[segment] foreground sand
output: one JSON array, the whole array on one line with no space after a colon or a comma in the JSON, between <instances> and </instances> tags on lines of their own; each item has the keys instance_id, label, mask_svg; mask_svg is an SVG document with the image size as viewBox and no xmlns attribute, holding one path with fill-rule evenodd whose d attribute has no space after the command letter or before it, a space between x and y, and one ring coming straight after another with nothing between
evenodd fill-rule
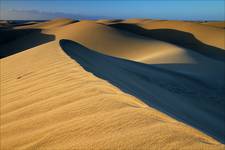
<instances>
[{"instance_id":1,"label":"foreground sand","mask_svg":"<svg viewBox=\"0 0 225 150\"><path fill-rule=\"evenodd\" d=\"M154 39L149 39L143 36L120 30L90 21L86 21L75 23L69 20L59 20L44 24L26 25L18 28L27 29L34 28L40 30L42 34L36 32L25 35L14 40L9 39L7 44L2 44L1 50L14 50L15 54L1 59L1 149L8 149L105 149L217 149L225 149L224 145L201 132L164 114L157 110L147 105L139 99L125 93L116 87L109 83L84 70L79 64L68 56L60 45L60 40L65 39L73 40L102 53L118 57L150 64L167 63L190 63L199 64L197 70L203 66L211 64L216 68L207 69L203 68L200 76L207 85L222 87L224 81L220 82L224 71L222 62L209 59L211 61L206 63L205 58L197 59L194 60L191 56L196 54L188 55L184 48L171 43ZM49 38L41 43L37 43L43 35L50 36L54 35L55 39ZM19 47L19 50L15 48L23 43L28 43L27 47ZM218 42L212 43L220 48L221 44ZM208 79L213 77L216 79L214 83ZM194 79L199 79L197 75L193 75ZM195 72L192 67L189 71ZM174 71L174 67L169 69ZM185 73L185 69L180 73ZM208 41L203 39L204 42Z\"/></svg>"}]
</instances>

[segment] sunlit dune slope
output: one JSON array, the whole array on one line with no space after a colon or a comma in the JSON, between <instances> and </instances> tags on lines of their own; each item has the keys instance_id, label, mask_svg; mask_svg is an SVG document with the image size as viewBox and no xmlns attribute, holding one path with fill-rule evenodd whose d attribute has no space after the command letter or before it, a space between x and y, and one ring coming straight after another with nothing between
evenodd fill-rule
<instances>
[{"instance_id":1,"label":"sunlit dune slope","mask_svg":"<svg viewBox=\"0 0 225 150\"><path fill-rule=\"evenodd\" d=\"M200 23L194 22L175 21L144 21L136 24L137 26L147 30L164 29L172 29L187 32L193 34L193 36L199 40L200 41L206 44L223 49L225 49L224 40L225 40L224 33L225 35L225 30L221 28L214 27L205 25ZM163 35L166 36L173 36L171 35Z\"/></svg>"},{"instance_id":2,"label":"sunlit dune slope","mask_svg":"<svg viewBox=\"0 0 225 150\"><path fill-rule=\"evenodd\" d=\"M171 42L169 41L161 41L161 40L139 35L129 31L112 27L105 25L100 24L93 21L80 21L82 22L71 23L67 25L54 28L46 30L42 30L35 34L30 34L11 43L2 46L3 50L12 52L18 48L25 49L40 44L51 41L55 38L58 39L70 39L78 42L88 47L104 54L141 62L152 64L172 64L170 65L159 65L159 67L165 68L182 74L189 75L194 78L202 81L214 86L219 84L219 87L223 86L224 80L224 62L218 61L215 59L210 57L214 54L218 56L223 56L218 53L213 48L209 48L211 49L213 54L207 54L206 57L198 52L199 47L203 52L208 50L208 47L204 47L204 43L202 47L197 46L193 49L182 47L173 43L173 38ZM59 22L63 24L69 23L67 19L56 20L45 23L40 24L54 24L54 22ZM158 22L162 22L159 25L163 26L165 21L156 21L148 24L149 25L155 24ZM25 45L19 44L28 40L28 39L32 40ZM187 22L177 22L177 24L183 24L187 24ZM178 64L187 64L185 67ZM162 36L169 36L166 34L162 34ZM190 67L191 65L195 65L194 67ZM22 29L27 28L26 27L20 28ZM146 22L144 19L142 22ZM38 37L41 39L39 41Z\"/></svg>"},{"instance_id":3,"label":"sunlit dune slope","mask_svg":"<svg viewBox=\"0 0 225 150\"><path fill-rule=\"evenodd\" d=\"M218 21L212 22L214 21L211 21L207 22L203 22L202 24L211 26L221 28L225 28L225 21Z\"/></svg>"},{"instance_id":4,"label":"sunlit dune slope","mask_svg":"<svg viewBox=\"0 0 225 150\"><path fill-rule=\"evenodd\" d=\"M65 26L57 30L52 30L47 33L56 35L56 39L69 38L78 41L91 48L95 49L100 52L111 55L124 58L133 60L140 61L149 57L148 53L152 55L159 53L166 52L171 50L172 51L175 49L179 49L178 47L172 44L160 41L153 39L146 38L142 36L112 28L104 25L89 21L83 21L76 23ZM160 52L157 50L161 50Z\"/></svg>"},{"instance_id":5,"label":"sunlit dune slope","mask_svg":"<svg viewBox=\"0 0 225 150\"><path fill-rule=\"evenodd\" d=\"M36 23L31 25L23 26L15 27L15 29L22 29L20 28L25 29L29 28L42 29L50 29L59 27L75 22L77 22L71 19L66 19L66 18L64 19L56 19L44 22Z\"/></svg>"},{"instance_id":6,"label":"sunlit dune slope","mask_svg":"<svg viewBox=\"0 0 225 150\"><path fill-rule=\"evenodd\" d=\"M172 64L170 65L160 65L159 67L185 74L208 83L211 85L215 86L219 85L219 87L224 86L224 62L220 61L217 61L217 59L211 59L211 56L207 57L198 53L197 51L181 47L171 43L149 38L125 31L117 29L93 22L89 21L81 21L83 22L74 23L63 27L57 30L52 30L47 34L54 34L57 39L70 39L78 42L88 47L104 54L146 63L151 64ZM191 65L195 65L195 67L190 67ZM178 65L183 64L185 65Z\"/></svg>"},{"instance_id":7,"label":"sunlit dune slope","mask_svg":"<svg viewBox=\"0 0 225 150\"><path fill-rule=\"evenodd\" d=\"M194 73L199 73L196 71L192 71L192 75L186 74L181 74L168 69L169 67L175 65L173 64L164 64L165 68L160 68L159 65L148 65L144 64L108 56L95 52L78 43L68 40L60 40L60 45L66 53L88 71L103 79L104 79L117 86L122 90L141 99L146 103L153 107L189 124L197 128L222 141L224 141L224 135L225 131L224 126L224 109L225 105L224 100L223 88L219 88L217 89L211 85L209 85L205 82L194 78ZM193 68L193 65L179 64L175 64L176 66ZM224 86L224 80L221 84ZM218 83L214 84L218 86Z\"/></svg>"},{"instance_id":8,"label":"sunlit dune slope","mask_svg":"<svg viewBox=\"0 0 225 150\"><path fill-rule=\"evenodd\" d=\"M15 39L11 39L5 44L0 46L0 51L4 50L9 54L0 59L1 75L1 149L9 150L14 149L111 149L183 149L213 149L225 149L224 145L218 142L212 138L188 125L180 122L145 104L142 100L125 93L112 84L102 79L83 69L78 62L72 59L64 52L59 43L61 39L66 39L78 42L84 46L100 53L136 61L147 64L153 64L160 68L166 68L173 72L177 72L179 76L182 74L198 80L209 86L218 88L223 86L222 76L224 72L223 67L223 62L207 56L203 56L197 52L188 50L175 44L135 34L135 33L114 28L95 21L88 21L74 22L70 20L58 20L17 27L14 29L29 30L38 30L33 33L25 33ZM157 64L172 64L197 64L196 67L183 67L183 70L179 65L170 67L164 66L157 66ZM212 77L215 81L209 80ZM109 77L114 78L114 74ZM13 53L9 52L13 49Z\"/></svg>"},{"instance_id":9,"label":"sunlit dune slope","mask_svg":"<svg viewBox=\"0 0 225 150\"><path fill-rule=\"evenodd\" d=\"M96 77L82 69L80 65L71 60L61 49L57 39L56 41L48 43L14 55L1 59L1 148L6 149L18 148L23 149L88 149L92 148L99 149L144 149L151 148L172 149L176 148L181 149L188 149L192 148L203 149L223 149L224 147L212 139L192 128L180 123L156 110L151 108L144 104L139 100L122 92L118 89L106 82Z\"/></svg>"},{"instance_id":10,"label":"sunlit dune slope","mask_svg":"<svg viewBox=\"0 0 225 150\"><path fill-rule=\"evenodd\" d=\"M159 20L146 19L132 18L130 19L123 20L119 19L115 19L111 20L105 19L97 20L96 22L108 25L110 24L119 23L129 23L136 24L148 21L150 22L153 21L157 21Z\"/></svg>"},{"instance_id":11,"label":"sunlit dune slope","mask_svg":"<svg viewBox=\"0 0 225 150\"><path fill-rule=\"evenodd\" d=\"M108 24L115 23L123 21L124 20L118 19L109 19L111 20L107 19L102 19L95 21L98 23Z\"/></svg>"},{"instance_id":12,"label":"sunlit dune slope","mask_svg":"<svg viewBox=\"0 0 225 150\"><path fill-rule=\"evenodd\" d=\"M35 39L41 38L41 40L46 39L42 42L44 43L52 40L51 34L57 39L70 39L78 42L92 49L105 54L118 57L150 64L158 64L158 67L177 72L191 77L191 78L199 80L206 84L217 88L224 86L224 63L215 59L211 59L211 57L206 57L193 50L181 47L171 43L158 40L135 34L134 33L118 29L97 23L93 21L82 21L80 22L72 23L68 25L42 31L43 35L37 34L31 34L17 40L12 43L6 45L5 47L22 47L21 43L25 42L30 39L30 41L26 46L32 47L32 43L38 44ZM64 24L63 21L68 21L63 19L64 20L58 21Z\"/></svg>"}]
</instances>

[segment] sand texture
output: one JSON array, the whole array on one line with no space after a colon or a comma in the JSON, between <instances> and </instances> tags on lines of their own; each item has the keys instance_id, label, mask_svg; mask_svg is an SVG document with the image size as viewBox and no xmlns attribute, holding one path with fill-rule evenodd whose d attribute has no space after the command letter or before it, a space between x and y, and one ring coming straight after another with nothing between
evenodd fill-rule
<instances>
[{"instance_id":1,"label":"sand texture","mask_svg":"<svg viewBox=\"0 0 225 150\"><path fill-rule=\"evenodd\" d=\"M92 149L105 150L114 150L118 149L125 150L172 150L176 149L195 150L225 150L225 109L225 67L224 28L215 25L198 22L170 21L144 19L81 21L75 21L68 19L57 19L45 22L29 22L21 24L13 24L9 22L0 22L0 52L1 89L0 96L1 119L0 126L1 150L8 150L40 150L88 150Z\"/></svg>"}]
</instances>

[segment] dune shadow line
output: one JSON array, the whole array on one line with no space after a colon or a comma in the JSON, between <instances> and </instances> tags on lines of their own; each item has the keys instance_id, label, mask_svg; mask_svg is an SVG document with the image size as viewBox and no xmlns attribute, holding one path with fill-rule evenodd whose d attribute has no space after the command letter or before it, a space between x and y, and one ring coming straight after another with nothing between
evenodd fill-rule
<instances>
[{"instance_id":1,"label":"dune shadow line","mask_svg":"<svg viewBox=\"0 0 225 150\"><path fill-rule=\"evenodd\" d=\"M134 24L124 23L115 23L115 24L108 25L110 26L121 30L123 30L137 34L143 36L159 40L175 44L182 47L192 50L193 50L208 57L223 61L225 61L225 52L223 49L208 45L195 38L191 33L186 32L173 29L153 29L149 30Z\"/></svg>"},{"instance_id":2,"label":"dune shadow line","mask_svg":"<svg viewBox=\"0 0 225 150\"><path fill-rule=\"evenodd\" d=\"M0 58L8 57L9 56L23 51L34 47L54 40L56 36L52 35L48 35L40 32L43 30L39 29L16 29L8 28L6 29L0 29Z\"/></svg>"},{"instance_id":3,"label":"dune shadow line","mask_svg":"<svg viewBox=\"0 0 225 150\"><path fill-rule=\"evenodd\" d=\"M147 104L152 107L192 126L202 131L223 143L225 143L225 114L224 110L225 104L225 95L223 92L219 92L212 88L207 87L195 80L193 80L189 77L183 76L175 72L170 72L154 65L144 64L110 56L105 55L89 49L86 47L76 42L69 40L60 40L60 45L66 54L77 62L87 71L92 73L96 76L109 82L123 91L140 99Z\"/></svg>"}]
</instances>

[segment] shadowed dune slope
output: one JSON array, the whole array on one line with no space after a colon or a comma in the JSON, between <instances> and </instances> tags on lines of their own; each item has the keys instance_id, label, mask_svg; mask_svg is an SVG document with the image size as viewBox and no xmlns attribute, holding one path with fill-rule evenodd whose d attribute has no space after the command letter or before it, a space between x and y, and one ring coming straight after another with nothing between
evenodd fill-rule
<instances>
[{"instance_id":1,"label":"shadowed dune slope","mask_svg":"<svg viewBox=\"0 0 225 150\"><path fill-rule=\"evenodd\" d=\"M6 57L16 53L21 52L28 49L54 40L55 38L54 33L52 34L48 34L48 31L53 29L62 27L72 23L75 23L76 21L69 19L54 19L56 20L52 20L43 22L28 22L17 24L13 24L7 23L9 24L7 28L0 28L0 34L2 35L0 38L0 58Z\"/></svg>"},{"instance_id":2,"label":"shadowed dune slope","mask_svg":"<svg viewBox=\"0 0 225 150\"><path fill-rule=\"evenodd\" d=\"M164 41L170 43L186 48L190 49L210 57L222 60L223 61L225 61L225 51L223 46L223 49L208 45L203 43L199 40L196 39L191 33L182 31L171 29L153 29L151 30L143 28L135 24L128 24L122 23L119 23L115 24L109 25L116 28L121 29L132 32L139 35L145 36L162 41Z\"/></svg>"},{"instance_id":3,"label":"shadowed dune slope","mask_svg":"<svg viewBox=\"0 0 225 150\"><path fill-rule=\"evenodd\" d=\"M224 110L225 104L225 94L221 91L205 87L204 84L192 79L190 76L186 76L158 68L157 65L146 65L128 61L103 55L87 49L79 44L68 40L61 40L60 45L69 56L78 62L87 70L117 86L124 91L141 99L146 103L160 110L201 130L214 137L224 143L225 141L224 137L225 131L225 120L224 122L225 114Z\"/></svg>"},{"instance_id":4,"label":"shadowed dune slope","mask_svg":"<svg viewBox=\"0 0 225 150\"><path fill-rule=\"evenodd\" d=\"M144 24L140 24L140 26L146 29L158 29L162 28L167 29L173 29L185 32L189 32L189 33L193 34L194 37L203 43L208 45L222 49L225 49L224 40L225 40L224 33L225 35L225 30L223 29L213 27L200 24L201 23L192 22L174 21L161 21L157 22L148 23Z\"/></svg>"},{"instance_id":5,"label":"shadowed dune slope","mask_svg":"<svg viewBox=\"0 0 225 150\"><path fill-rule=\"evenodd\" d=\"M185 48L170 42L144 36L122 29L118 29L96 21L86 21L74 22L66 19L57 21L16 26L11 29L16 31L35 30L35 32L20 34L14 38L9 36L4 45L1 44L0 50L6 50L10 57L5 57L0 60L1 78L0 90L1 112L0 149L8 150L19 149L94 149L161 149L169 150L175 149L224 150L225 146L214 139L224 142L220 135L225 132L222 127L224 122L220 119L224 117L224 103L224 62L215 58L205 56L193 49ZM154 22L154 20L140 20L132 19L127 22L142 24ZM59 43L63 38L78 42L61 41L61 48ZM111 20L108 24L117 23L120 20ZM168 117L165 113L175 118ZM188 123L184 125L181 121ZM204 131L207 135L200 131ZM115 58L110 56L120 57Z\"/></svg>"},{"instance_id":6,"label":"shadowed dune slope","mask_svg":"<svg viewBox=\"0 0 225 150\"><path fill-rule=\"evenodd\" d=\"M70 39L76 41L89 48L104 54L117 57L145 63L150 64L158 64L158 67L176 72L185 75L189 75L197 80L202 81L205 85L210 86L216 88L224 88L224 69L225 65L223 61L220 61L222 56L216 51L219 48L212 48L212 56L207 53L203 55L198 49L203 47L203 50L200 49L200 51L208 51L205 47L210 49L210 46L202 44L202 47L198 46L193 49L186 48L180 47L175 44L168 42L162 41L152 38L142 36L132 33L117 29L93 22L89 21L83 21L68 25L57 30L53 30L48 34L54 34L56 37L56 39ZM190 37L194 42L195 40L191 35ZM161 34L162 37L168 35L166 34ZM188 35L185 39L190 40ZM220 52L224 53L225 52L219 49ZM211 57L214 56L219 56L219 60L217 57ZM187 34L178 34L181 36ZM164 64L172 64L170 65L162 65ZM175 64L183 64L182 66ZM208 57L203 57L205 55Z\"/></svg>"},{"instance_id":7,"label":"shadowed dune slope","mask_svg":"<svg viewBox=\"0 0 225 150\"><path fill-rule=\"evenodd\" d=\"M0 28L0 34L2 35L0 38L0 58L2 58L18 53L23 51L34 47L42 44L47 43L54 40L56 36L52 35L44 34L41 29L7 29L1 30Z\"/></svg>"},{"instance_id":8,"label":"shadowed dune slope","mask_svg":"<svg viewBox=\"0 0 225 150\"><path fill-rule=\"evenodd\" d=\"M202 53L210 57L214 57L219 58L222 60L225 58L224 54L225 52L219 48L213 47L202 43L197 40L190 34L174 30L170 30L164 32L164 30L160 33L156 31L152 37L148 37L140 35L131 32L113 28L108 26L89 21L81 21L81 22L73 24L68 25L57 30L52 30L49 34L55 34L57 39L68 38L77 41L90 48L95 49L100 52L105 54L128 59L148 63L147 61L151 61L150 63L155 63L151 60L161 59L158 57L164 54L175 53L179 53L181 54L188 49L193 51ZM189 58L184 56L180 62L186 62ZM173 61L171 57L171 60L169 58L163 61L165 62L167 61ZM125 28L129 28L128 24L124 24ZM145 29L142 33L148 33ZM169 35L173 36L171 39ZM138 33L142 34L139 30ZM156 63L160 62L155 62Z\"/></svg>"},{"instance_id":9,"label":"shadowed dune slope","mask_svg":"<svg viewBox=\"0 0 225 150\"><path fill-rule=\"evenodd\" d=\"M130 95L124 93L114 86L98 78L87 72L65 54L59 45L59 41L55 40L11 56L1 59L1 132L1 149L9 150L14 149L91 149L95 148L100 150L105 149L166 149L197 149L201 150L208 149L214 150L215 149L223 150L224 146L208 136L182 123L177 121L158 111L148 106L141 101ZM111 77L117 79L116 75L111 72ZM77 49L79 54L81 49ZM86 59L90 59L89 54Z\"/></svg>"},{"instance_id":10,"label":"shadowed dune slope","mask_svg":"<svg viewBox=\"0 0 225 150\"><path fill-rule=\"evenodd\" d=\"M113 20L105 19L101 19L96 21L98 23L108 24L115 23L117 23L122 21L124 20L118 19L111 19Z\"/></svg>"},{"instance_id":11,"label":"shadowed dune slope","mask_svg":"<svg viewBox=\"0 0 225 150\"><path fill-rule=\"evenodd\" d=\"M146 20L148 21L143 21L136 23L131 23L124 21L125 24L135 25L142 28L146 30L165 29L169 29L176 30L189 33L191 34L197 39L203 43L208 45L216 47L221 49L225 49L225 47L224 43L225 37L224 38L225 31L224 29L211 26L209 26L196 22L188 22L180 21L160 20L156 21ZM114 23L113 25L119 24L120 25L124 23L122 22L118 22L120 23Z\"/></svg>"},{"instance_id":12,"label":"shadowed dune slope","mask_svg":"<svg viewBox=\"0 0 225 150\"><path fill-rule=\"evenodd\" d=\"M90 48L94 49L102 53L118 57L126 58L132 60L141 61L142 59L146 59L146 56L149 56L148 53L157 53L159 48L163 51L165 51L177 48L178 47L169 43L163 42L153 39L148 38L131 33L112 28L92 21L82 21L77 23L76 23L65 26L57 30L51 30L48 34L55 34L56 38L59 39L67 38L72 39L81 43L85 45Z\"/></svg>"}]
</instances>

